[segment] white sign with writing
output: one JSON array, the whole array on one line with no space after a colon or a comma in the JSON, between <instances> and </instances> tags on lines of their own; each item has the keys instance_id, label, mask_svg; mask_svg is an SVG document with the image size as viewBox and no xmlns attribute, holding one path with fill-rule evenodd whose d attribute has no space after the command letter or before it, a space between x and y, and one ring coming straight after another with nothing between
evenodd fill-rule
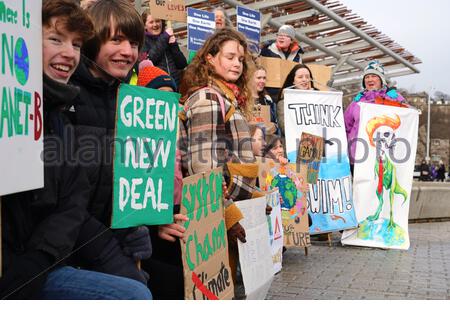
<instances>
[{"instance_id":1,"label":"white sign with writing","mask_svg":"<svg viewBox=\"0 0 450 320\"><path fill-rule=\"evenodd\" d=\"M43 112L42 89L42 41L41 0L35 0L1 0L0 5L0 48L1 52L0 69L0 196L7 194L40 188L44 186L43 179L44 171L41 156L43 149Z\"/></svg>"},{"instance_id":2,"label":"white sign with writing","mask_svg":"<svg viewBox=\"0 0 450 320\"><path fill-rule=\"evenodd\" d=\"M265 211L266 205L266 197L236 202L236 206L240 209L245 218L240 221L246 232L246 243L242 243L238 240L239 257L242 274L247 300L260 300L265 298L272 282L274 273L271 249L269 245L269 235Z\"/></svg>"}]
</instances>

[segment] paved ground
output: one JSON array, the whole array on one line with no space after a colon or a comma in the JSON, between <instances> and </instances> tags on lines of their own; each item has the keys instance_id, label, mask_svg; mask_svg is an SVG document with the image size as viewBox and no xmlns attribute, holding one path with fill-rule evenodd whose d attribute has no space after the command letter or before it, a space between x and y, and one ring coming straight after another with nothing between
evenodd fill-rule
<instances>
[{"instance_id":1,"label":"paved ground","mask_svg":"<svg viewBox=\"0 0 450 320\"><path fill-rule=\"evenodd\" d=\"M326 242L312 241L308 256L304 255L304 250L290 249L284 254L282 271L276 275L266 299L417 299L450 299L450 222L410 224L409 229L411 244L409 251L388 250L342 246L339 241L340 233L333 234L333 245L329 248Z\"/></svg>"}]
</instances>

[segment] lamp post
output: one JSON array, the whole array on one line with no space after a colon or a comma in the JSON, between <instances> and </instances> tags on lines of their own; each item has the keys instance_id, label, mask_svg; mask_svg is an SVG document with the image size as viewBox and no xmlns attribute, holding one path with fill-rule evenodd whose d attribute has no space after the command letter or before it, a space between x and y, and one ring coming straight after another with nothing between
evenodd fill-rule
<instances>
[{"instance_id":1,"label":"lamp post","mask_svg":"<svg viewBox=\"0 0 450 320\"><path fill-rule=\"evenodd\" d=\"M429 159L430 159L430 128L431 120L430 122L431 117L430 113L431 105L431 93L434 89L432 86L428 94L428 103L427 122L427 131L426 150L426 158Z\"/></svg>"}]
</instances>

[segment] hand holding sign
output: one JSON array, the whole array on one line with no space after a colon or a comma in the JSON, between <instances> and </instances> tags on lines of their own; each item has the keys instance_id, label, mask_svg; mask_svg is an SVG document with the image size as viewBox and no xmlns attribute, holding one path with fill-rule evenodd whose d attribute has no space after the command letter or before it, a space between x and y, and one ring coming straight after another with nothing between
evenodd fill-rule
<instances>
[{"instance_id":1,"label":"hand holding sign","mask_svg":"<svg viewBox=\"0 0 450 320\"><path fill-rule=\"evenodd\" d=\"M239 239L242 243L246 243L246 235L245 230L239 222L238 222L232 226L227 232L228 240L230 246L236 246L237 244L237 239Z\"/></svg>"},{"instance_id":2,"label":"hand holding sign","mask_svg":"<svg viewBox=\"0 0 450 320\"><path fill-rule=\"evenodd\" d=\"M172 242L175 242L178 238L185 242L184 235L184 234L186 230L181 223L184 222L189 221L189 219L186 215L180 214L175 214L174 216L174 220L175 222L171 224L160 225L158 228L158 236L162 239Z\"/></svg>"}]
</instances>

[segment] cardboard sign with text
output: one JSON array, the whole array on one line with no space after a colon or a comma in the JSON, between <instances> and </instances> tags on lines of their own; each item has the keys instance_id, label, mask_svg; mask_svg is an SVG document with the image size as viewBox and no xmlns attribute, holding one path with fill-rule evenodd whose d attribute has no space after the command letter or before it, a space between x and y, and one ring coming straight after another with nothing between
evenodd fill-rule
<instances>
[{"instance_id":1,"label":"cardboard sign with text","mask_svg":"<svg viewBox=\"0 0 450 320\"><path fill-rule=\"evenodd\" d=\"M270 111L270 106L266 105L256 104L253 106L252 113L252 122L264 123L265 124L270 124L271 120Z\"/></svg>"},{"instance_id":2,"label":"cardboard sign with text","mask_svg":"<svg viewBox=\"0 0 450 320\"><path fill-rule=\"evenodd\" d=\"M183 179L183 184L181 206L181 213L188 216L189 220L183 224L186 229L184 236L185 243L180 240L184 273L185 299L194 300L215 300L232 299L234 295L234 288L229 265L227 234L224 217L222 186L223 177L221 167L211 171L191 176Z\"/></svg>"},{"instance_id":3,"label":"cardboard sign with text","mask_svg":"<svg viewBox=\"0 0 450 320\"><path fill-rule=\"evenodd\" d=\"M265 57L258 57L259 61L261 65L265 68L267 72L267 76L266 87L281 88L283 85L286 78L289 73L298 63L291 61L277 58ZM325 86L331 78L332 74L332 68L330 67L317 64L307 64L311 71L313 75L313 79L316 81L315 86L318 89L322 91L326 91L329 89Z\"/></svg>"},{"instance_id":4,"label":"cardboard sign with text","mask_svg":"<svg viewBox=\"0 0 450 320\"><path fill-rule=\"evenodd\" d=\"M187 22L187 16L185 4L185 0L149 0L149 5L152 17L170 21Z\"/></svg>"},{"instance_id":5,"label":"cardboard sign with text","mask_svg":"<svg viewBox=\"0 0 450 320\"><path fill-rule=\"evenodd\" d=\"M290 164L283 166L276 163L272 159L259 158L259 178L260 186L263 191L269 191L276 188L279 190L282 199L281 208L282 221L284 233L284 245L287 247L306 247L310 246L309 228L308 220L307 201L308 185L306 179L307 169L300 169L300 173L296 173L296 165Z\"/></svg>"},{"instance_id":6,"label":"cardboard sign with text","mask_svg":"<svg viewBox=\"0 0 450 320\"><path fill-rule=\"evenodd\" d=\"M317 182L321 159L322 161L323 147L323 138L321 137L304 132L302 133L297 154L297 164L304 164L296 167L307 168L307 183L311 184L315 184Z\"/></svg>"},{"instance_id":7,"label":"cardboard sign with text","mask_svg":"<svg viewBox=\"0 0 450 320\"><path fill-rule=\"evenodd\" d=\"M179 94L123 84L119 87L117 111L113 173L114 177L113 188L113 205L112 228L124 228L143 225L150 225L165 224L173 222L173 207L175 156L179 103L178 105Z\"/></svg>"},{"instance_id":8,"label":"cardboard sign with text","mask_svg":"<svg viewBox=\"0 0 450 320\"><path fill-rule=\"evenodd\" d=\"M42 37L41 0L30 1L4 0L0 2L0 35L1 49L0 96L0 196L29 190L42 188L44 184L43 139L43 118Z\"/></svg>"}]
</instances>

